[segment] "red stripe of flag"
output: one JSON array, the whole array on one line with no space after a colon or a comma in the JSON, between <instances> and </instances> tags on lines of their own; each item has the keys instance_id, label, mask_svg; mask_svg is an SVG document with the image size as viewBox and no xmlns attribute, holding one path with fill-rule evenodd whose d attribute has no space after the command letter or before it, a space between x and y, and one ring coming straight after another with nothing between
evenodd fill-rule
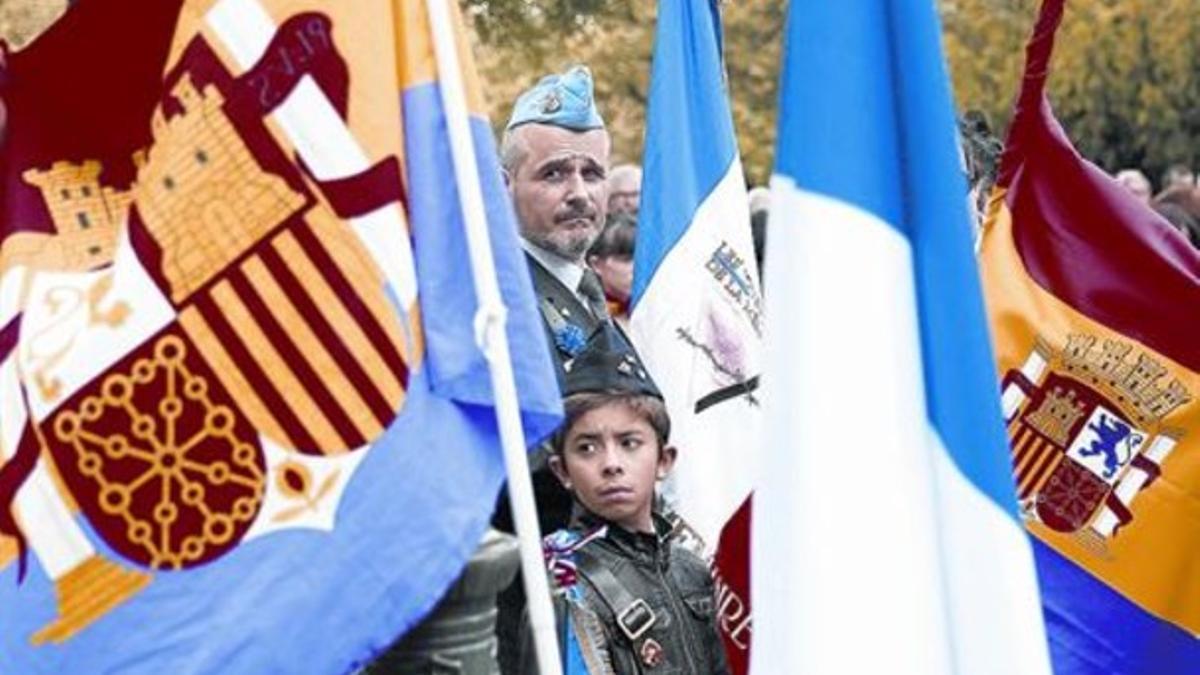
<instances>
[{"instance_id":1,"label":"red stripe of flag","mask_svg":"<svg viewBox=\"0 0 1200 675\"><path fill-rule=\"evenodd\" d=\"M0 329L0 362L3 362L17 345L20 333L20 327L22 315L18 314L5 325L3 329Z\"/></svg>"},{"instance_id":2,"label":"red stripe of flag","mask_svg":"<svg viewBox=\"0 0 1200 675\"><path fill-rule=\"evenodd\" d=\"M1032 477L1025 491L1023 491L1022 498L1026 497L1039 482L1053 470L1058 467L1059 462L1053 457L1043 460L1045 453L1055 453L1059 451L1053 446L1048 446L1044 445L1040 448L1039 459L1043 459L1041 466Z\"/></svg>"},{"instance_id":3,"label":"red stripe of flag","mask_svg":"<svg viewBox=\"0 0 1200 675\"><path fill-rule=\"evenodd\" d=\"M310 226L306 225L291 230L302 248L314 263L349 312L359 323L370 341L378 351L388 366L406 389L408 384L409 371L402 357L388 337L386 332L375 316L365 304L333 259L317 239Z\"/></svg>"},{"instance_id":4,"label":"red stripe of flag","mask_svg":"<svg viewBox=\"0 0 1200 675\"><path fill-rule=\"evenodd\" d=\"M300 314L306 318L318 339L346 375L354 387L359 391L368 407L382 426L386 427L395 415L384 396L367 374L358 360L338 336L332 326L313 300L304 290L300 282L274 247L263 247L260 255L263 262Z\"/></svg>"},{"instance_id":5,"label":"red stripe of flag","mask_svg":"<svg viewBox=\"0 0 1200 675\"><path fill-rule=\"evenodd\" d=\"M249 281L241 269L233 269L228 276L229 283L255 319L265 335L278 352L284 364L295 372L301 384L312 397L320 410L325 414L345 445L345 449L356 448L366 444L366 440L281 324L253 285Z\"/></svg>"},{"instance_id":6,"label":"red stripe of flag","mask_svg":"<svg viewBox=\"0 0 1200 675\"><path fill-rule=\"evenodd\" d=\"M285 399L275 387L237 334L230 325L209 293L195 295L195 306L234 362L240 369L257 395L262 398L270 413L278 422L294 447L303 452L315 454L319 446L300 421Z\"/></svg>"}]
</instances>

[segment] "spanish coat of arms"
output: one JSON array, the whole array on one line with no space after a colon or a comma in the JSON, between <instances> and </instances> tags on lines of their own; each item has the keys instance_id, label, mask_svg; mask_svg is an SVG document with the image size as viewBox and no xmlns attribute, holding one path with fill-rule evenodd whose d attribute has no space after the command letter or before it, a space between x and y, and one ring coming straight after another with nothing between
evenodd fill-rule
<instances>
[{"instance_id":1,"label":"spanish coat of arms","mask_svg":"<svg viewBox=\"0 0 1200 675\"><path fill-rule=\"evenodd\" d=\"M1040 338L1020 369L1009 370L1004 376L1002 405L1009 432L1018 496L1024 517L1056 532L1075 535L1102 551L1104 543L1134 520L1133 506L1139 493L1153 484L1184 431L1163 424L1166 417L1193 397L1176 378L1165 382L1168 368L1148 354L1135 352L1131 343L1072 333L1060 352Z\"/></svg>"}]
</instances>

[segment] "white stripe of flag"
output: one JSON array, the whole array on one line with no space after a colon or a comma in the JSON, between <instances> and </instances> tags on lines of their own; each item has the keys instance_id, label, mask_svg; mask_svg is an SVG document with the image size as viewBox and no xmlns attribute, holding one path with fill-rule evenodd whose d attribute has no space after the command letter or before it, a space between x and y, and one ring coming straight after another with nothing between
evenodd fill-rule
<instances>
[{"instance_id":1,"label":"white stripe of flag","mask_svg":"<svg viewBox=\"0 0 1200 675\"><path fill-rule=\"evenodd\" d=\"M933 4L878 0L798 0L791 4L784 60L768 254L768 352L765 370L766 438L756 490L752 554L752 597L755 609L754 673L1047 673L1049 664L1030 546L1018 516L995 373L963 196L966 192L956 151L953 115Z\"/></svg>"},{"instance_id":2,"label":"white stripe of flag","mask_svg":"<svg viewBox=\"0 0 1200 675\"><path fill-rule=\"evenodd\" d=\"M721 544L716 570L722 594L718 622L735 651L729 655L734 663L744 659L751 631L748 590L734 581L748 573L748 529L725 528L751 496L752 456L758 447L761 415L757 385L761 359L761 295L749 224L748 202L723 73L719 13L712 2L671 0L660 2L650 89L642 195L636 246L631 338L665 397L672 421L672 441L680 454L668 492L677 511L705 542L705 554L712 555Z\"/></svg>"}]
</instances>

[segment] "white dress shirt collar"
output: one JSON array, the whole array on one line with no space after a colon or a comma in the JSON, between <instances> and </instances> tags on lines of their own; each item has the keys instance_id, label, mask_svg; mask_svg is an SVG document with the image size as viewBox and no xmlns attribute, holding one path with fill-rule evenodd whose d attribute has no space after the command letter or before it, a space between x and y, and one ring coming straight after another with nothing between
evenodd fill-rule
<instances>
[{"instance_id":1,"label":"white dress shirt collar","mask_svg":"<svg viewBox=\"0 0 1200 675\"><path fill-rule=\"evenodd\" d=\"M521 238L521 247L536 260L553 276L568 289L587 307L586 300L579 295L579 286L585 271L583 267L576 263L560 256Z\"/></svg>"}]
</instances>

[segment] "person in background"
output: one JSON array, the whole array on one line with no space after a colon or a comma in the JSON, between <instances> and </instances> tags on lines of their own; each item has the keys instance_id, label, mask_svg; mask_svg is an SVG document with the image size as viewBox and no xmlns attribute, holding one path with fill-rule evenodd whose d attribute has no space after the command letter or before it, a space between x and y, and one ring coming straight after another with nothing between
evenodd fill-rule
<instances>
[{"instance_id":1,"label":"person in background","mask_svg":"<svg viewBox=\"0 0 1200 675\"><path fill-rule=\"evenodd\" d=\"M968 192L967 196L969 212L974 228L977 247L981 236L986 207L996 180L1001 156L1003 152L1003 144L992 130L986 114L978 110L967 110L959 121L960 144Z\"/></svg>"},{"instance_id":2,"label":"person in background","mask_svg":"<svg viewBox=\"0 0 1200 675\"><path fill-rule=\"evenodd\" d=\"M1195 175L1192 169L1188 165L1176 163L1167 168L1163 175L1160 194L1165 193L1173 188L1178 187L1194 188L1196 185Z\"/></svg>"},{"instance_id":3,"label":"person in background","mask_svg":"<svg viewBox=\"0 0 1200 675\"><path fill-rule=\"evenodd\" d=\"M609 314L624 330L628 329L629 314L633 275L633 256L636 237L636 221L633 216L625 213L610 213L606 227L593 245L588 254L588 263L600 278L608 305Z\"/></svg>"},{"instance_id":4,"label":"person in background","mask_svg":"<svg viewBox=\"0 0 1200 675\"><path fill-rule=\"evenodd\" d=\"M1184 234L1194 246L1200 248L1200 188L1179 184L1162 192L1151 201L1151 206L1161 215Z\"/></svg>"},{"instance_id":5,"label":"person in background","mask_svg":"<svg viewBox=\"0 0 1200 675\"><path fill-rule=\"evenodd\" d=\"M753 246L756 259L760 286L764 277L765 271L765 253L767 234L767 224L769 220L769 210L761 210L752 213L750 222Z\"/></svg>"},{"instance_id":6,"label":"person in background","mask_svg":"<svg viewBox=\"0 0 1200 675\"><path fill-rule=\"evenodd\" d=\"M1137 169L1127 168L1117 172L1115 176L1115 180L1144 203L1149 204L1152 197L1152 188L1149 180L1144 173Z\"/></svg>"},{"instance_id":7,"label":"person in background","mask_svg":"<svg viewBox=\"0 0 1200 675\"><path fill-rule=\"evenodd\" d=\"M1194 247L1200 248L1200 222L1193 218L1186 209L1174 203L1156 201L1151 204L1152 208L1170 224L1186 236Z\"/></svg>"},{"instance_id":8,"label":"person in background","mask_svg":"<svg viewBox=\"0 0 1200 675\"><path fill-rule=\"evenodd\" d=\"M764 211L769 212L770 204L770 189L765 186L755 186L750 189L747 194L748 202L751 215L755 213Z\"/></svg>"},{"instance_id":9,"label":"person in background","mask_svg":"<svg viewBox=\"0 0 1200 675\"><path fill-rule=\"evenodd\" d=\"M640 206L640 197L642 178L642 169L636 164L622 164L613 168L609 175L608 184L609 195L608 204L608 210L612 213L622 213L630 215L636 219Z\"/></svg>"},{"instance_id":10,"label":"person in background","mask_svg":"<svg viewBox=\"0 0 1200 675\"><path fill-rule=\"evenodd\" d=\"M750 221L753 246L758 268L760 282L762 281L764 270L767 222L770 214L770 189L763 186L755 186L748 192L748 199L750 211Z\"/></svg>"}]
</instances>

